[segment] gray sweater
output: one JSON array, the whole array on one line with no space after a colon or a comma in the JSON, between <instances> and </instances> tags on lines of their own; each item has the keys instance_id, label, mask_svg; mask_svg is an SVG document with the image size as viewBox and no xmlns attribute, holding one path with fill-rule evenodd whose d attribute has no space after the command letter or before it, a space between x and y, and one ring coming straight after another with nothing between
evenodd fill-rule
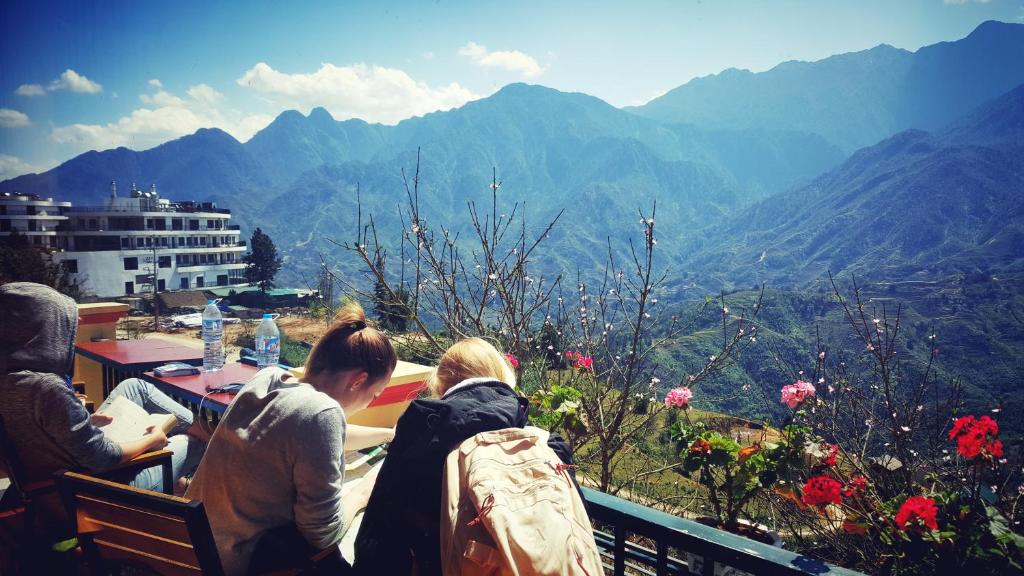
<instances>
[{"instance_id":1,"label":"gray sweater","mask_svg":"<svg viewBox=\"0 0 1024 576\"><path fill-rule=\"evenodd\" d=\"M257 541L268 529L294 523L310 544L321 549L339 541L343 532L341 493L344 468L343 454L345 418L342 408L335 400L277 368L268 368L261 371L239 392L216 429L186 495L203 501L225 571L229 576L245 573Z\"/></svg>"},{"instance_id":2,"label":"gray sweater","mask_svg":"<svg viewBox=\"0 0 1024 576\"><path fill-rule=\"evenodd\" d=\"M0 411L6 431L26 472L25 481L30 482L51 478L57 472L72 468L94 471L102 470L120 462L123 452L117 444L106 439L100 429L91 424L88 413L63 379L73 364L73 346L78 324L77 306L74 301L50 288L37 284L21 282L0 286Z\"/></svg>"}]
</instances>

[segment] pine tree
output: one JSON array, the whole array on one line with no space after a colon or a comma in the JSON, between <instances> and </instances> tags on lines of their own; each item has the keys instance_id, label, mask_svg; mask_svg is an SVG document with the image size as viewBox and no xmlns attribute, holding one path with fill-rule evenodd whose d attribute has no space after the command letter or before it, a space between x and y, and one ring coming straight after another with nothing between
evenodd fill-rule
<instances>
[{"instance_id":1,"label":"pine tree","mask_svg":"<svg viewBox=\"0 0 1024 576\"><path fill-rule=\"evenodd\" d=\"M274 287L274 279L281 267L282 261L271 238L263 232L260 228L256 228L251 237L250 244L250 252L245 259L247 265L246 274L250 286L258 286L262 296L265 298L268 290Z\"/></svg>"}]
</instances>

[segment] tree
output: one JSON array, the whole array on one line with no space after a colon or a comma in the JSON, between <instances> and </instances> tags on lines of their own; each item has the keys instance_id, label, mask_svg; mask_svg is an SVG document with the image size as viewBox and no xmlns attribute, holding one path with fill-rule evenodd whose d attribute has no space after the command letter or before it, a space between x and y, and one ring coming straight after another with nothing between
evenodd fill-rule
<instances>
[{"instance_id":1,"label":"tree","mask_svg":"<svg viewBox=\"0 0 1024 576\"><path fill-rule=\"evenodd\" d=\"M251 250L245 259L247 265L246 274L250 286L258 286L264 299L268 290L274 287L274 279L281 267L282 261L271 238L263 232L260 228L256 228L251 237L250 244Z\"/></svg>"},{"instance_id":2,"label":"tree","mask_svg":"<svg viewBox=\"0 0 1024 576\"><path fill-rule=\"evenodd\" d=\"M32 245L27 237L15 230L8 236L0 239L0 284L19 281L33 282L50 286L63 293L77 299L79 295L78 287L70 278L64 265L53 261L45 251Z\"/></svg>"},{"instance_id":3,"label":"tree","mask_svg":"<svg viewBox=\"0 0 1024 576\"><path fill-rule=\"evenodd\" d=\"M392 288L382 279L378 279L375 283L373 295L375 312L381 327L392 332L407 332L409 319L411 312L409 308L409 293L403 286ZM385 253L378 256L377 264L382 277L385 272Z\"/></svg>"}]
</instances>

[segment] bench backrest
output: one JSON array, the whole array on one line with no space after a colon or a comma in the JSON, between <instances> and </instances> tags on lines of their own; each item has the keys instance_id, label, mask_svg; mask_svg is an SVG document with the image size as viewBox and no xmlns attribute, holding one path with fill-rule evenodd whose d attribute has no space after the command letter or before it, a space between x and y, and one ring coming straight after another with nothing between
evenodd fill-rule
<instances>
[{"instance_id":1,"label":"bench backrest","mask_svg":"<svg viewBox=\"0 0 1024 576\"><path fill-rule=\"evenodd\" d=\"M223 575L223 570L202 502L137 488L73 472L68 472L59 478L58 485L69 512L76 518L79 541L90 564L101 566L108 562L139 566L160 574L171 576Z\"/></svg>"}]
</instances>

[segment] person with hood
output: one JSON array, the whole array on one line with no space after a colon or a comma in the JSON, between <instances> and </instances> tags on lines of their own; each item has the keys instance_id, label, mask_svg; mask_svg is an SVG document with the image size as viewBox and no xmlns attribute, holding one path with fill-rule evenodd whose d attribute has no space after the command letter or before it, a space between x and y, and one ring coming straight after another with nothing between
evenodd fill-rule
<instances>
[{"instance_id":1,"label":"person with hood","mask_svg":"<svg viewBox=\"0 0 1024 576\"><path fill-rule=\"evenodd\" d=\"M75 393L70 380L74 357L74 344L79 320L76 302L47 286L23 281L0 285L0 412L6 432L24 469L26 483L52 479L57 472L70 469L99 472L149 451L166 448L172 451L172 470L176 479L194 471L202 455L203 442L182 434L192 426L192 413L141 379L129 379L118 385L104 404L91 417ZM132 441L116 442L107 439L98 424L110 423L111 418L102 414L104 406L118 396L123 396L151 412L173 413L179 422L169 439L161 430L151 428L145 435ZM127 480L134 486L157 491L164 489L159 468L150 468Z\"/></svg>"},{"instance_id":2,"label":"person with hood","mask_svg":"<svg viewBox=\"0 0 1024 576\"><path fill-rule=\"evenodd\" d=\"M442 356L427 385L435 399L415 400L398 420L395 437L389 448L370 496L355 544L354 572L361 575L399 575L441 576L440 539L441 499L444 464L449 452L465 440L481 432L526 426L529 401L514 391L515 375L507 360L488 342L479 338L468 338L455 343ZM571 452L567 444L556 436L551 436L548 443L564 463L571 464Z\"/></svg>"}]
</instances>

